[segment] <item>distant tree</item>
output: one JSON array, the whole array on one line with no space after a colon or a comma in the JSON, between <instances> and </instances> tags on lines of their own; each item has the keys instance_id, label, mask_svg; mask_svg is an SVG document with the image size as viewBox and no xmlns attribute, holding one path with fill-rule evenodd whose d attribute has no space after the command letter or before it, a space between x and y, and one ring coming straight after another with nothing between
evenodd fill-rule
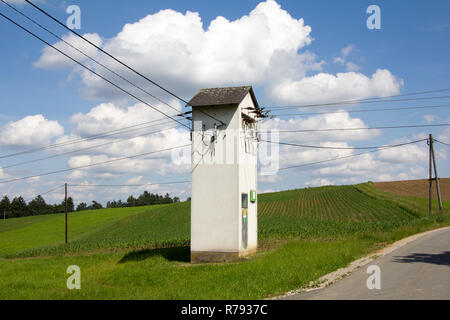
<instances>
[{"instance_id":1,"label":"distant tree","mask_svg":"<svg viewBox=\"0 0 450 320\"><path fill-rule=\"evenodd\" d=\"M136 200L132 195L128 197L127 202L127 206L132 207L136 206Z\"/></svg>"},{"instance_id":2,"label":"distant tree","mask_svg":"<svg viewBox=\"0 0 450 320\"><path fill-rule=\"evenodd\" d=\"M73 212L75 208L73 200L71 197L68 197L67 200L67 208L68 212ZM57 206L58 213L59 212L65 212L66 207L65 205L65 201L64 199L61 203L61 205Z\"/></svg>"},{"instance_id":3,"label":"distant tree","mask_svg":"<svg viewBox=\"0 0 450 320\"><path fill-rule=\"evenodd\" d=\"M61 213L65 212L65 204L63 200L60 204L54 204L53 207L53 212L56 213Z\"/></svg>"},{"instance_id":4,"label":"distant tree","mask_svg":"<svg viewBox=\"0 0 450 320\"><path fill-rule=\"evenodd\" d=\"M186 201L189 202L191 201L191 197L188 197Z\"/></svg>"},{"instance_id":5,"label":"distant tree","mask_svg":"<svg viewBox=\"0 0 450 320\"><path fill-rule=\"evenodd\" d=\"M80 203L79 203L76 209L76 211L80 211L87 210L88 207L86 203L82 202Z\"/></svg>"},{"instance_id":6,"label":"distant tree","mask_svg":"<svg viewBox=\"0 0 450 320\"><path fill-rule=\"evenodd\" d=\"M173 201L169 194L167 193L166 193L163 200L163 203L173 203Z\"/></svg>"},{"instance_id":7,"label":"distant tree","mask_svg":"<svg viewBox=\"0 0 450 320\"><path fill-rule=\"evenodd\" d=\"M74 207L75 209L74 203L72 197L68 197L67 202L68 208L68 212L74 212Z\"/></svg>"},{"instance_id":8,"label":"distant tree","mask_svg":"<svg viewBox=\"0 0 450 320\"><path fill-rule=\"evenodd\" d=\"M22 216L26 216L27 214L27 206L26 201L22 198L24 197L20 196L14 198L11 203L11 210L13 214L13 216L17 217Z\"/></svg>"},{"instance_id":9,"label":"distant tree","mask_svg":"<svg viewBox=\"0 0 450 320\"><path fill-rule=\"evenodd\" d=\"M38 195L37 197L28 203L28 211L29 211L31 215L37 215L49 213L52 213L52 210L47 210L49 209L44 199L41 195Z\"/></svg>"},{"instance_id":10,"label":"distant tree","mask_svg":"<svg viewBox=\"0 0 450 320\"><path fill-rule=\"evenodd\" d=\"M175 203L181 202L180 201L179 197L174 197L173 200L174 204Z\"/></svg>"},{"instance_id":11,"label":"distant tree","mask_svg":"<svg viewBox=\"0 0 450 320\"><path fill-rule=\"evenodd\" d=\"M93 200L91 205L88 208L91 210L103 209L103 205L102 207L101 203L97 202L98 201Z\"/></svg>"},{"instance_id":12,"label":"distant tree","mask_svg":"<svg viewBox=\"0 0 450 320\"><path fill-rule=\"evenodd\" d=\"M4 210L9 211L10 209L11 203L8 197L6 196L4 196L2 200L0 202L0 207L1 213L2 215Z\"/></svg>"}]
</instances>

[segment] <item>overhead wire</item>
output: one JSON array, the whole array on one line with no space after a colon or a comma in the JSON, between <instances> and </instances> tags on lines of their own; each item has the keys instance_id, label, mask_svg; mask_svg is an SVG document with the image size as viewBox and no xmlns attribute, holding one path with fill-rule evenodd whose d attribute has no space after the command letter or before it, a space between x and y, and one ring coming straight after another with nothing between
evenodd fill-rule
<instances>
[{"instance_id":1,"label":"overhead wire","mask_svg":"<svg viewBox=\"0 0 450 320\"><path fill-rule=\"evenodd\" d=\"M388 149L398 147L400 147L396 145L394 146L388 146L381 148L360 153L337 157L325 160L324 160L296 165L286 167L277 169L279 170L279 171L309 166L319 164L335 161L341 160L343 159L355 157L366 154L377 152ZM418 143L424 141L428 140L426 139L421 139L404 144L402 145L406 145Z\"/></svg>"},{"instance_id":2,"label":"overhead wire","mask_svg":"<svg viewBox=\"0 0 450 320\"><path fill-rule=\"evenodd\" d=\"M444 98L449 98L450 96L407 99L403 99L387 101L388 100L378 101L373 99L383 99L393 97L431 93L450 90L450 89L441 89L407 94L384 97L345 101L325 104L281 107L275 107L278 108L297 108L332 105L345 103L349 104L365 102L366 103L384 102L405 101ZM169 116L143 101L139 98L128 92L124 89L113 83L82 64L56 48L41 38L11 19L0 13L1 16L8 20L59 52L109 83L119 89L130 95L134 98L149 106L174 121L186 127L186 125ZM324 131L358 130L385 129L421 127L427 127L448 126L449 124L437 124L435 125L420 125L398 126L383 127L363 128L346 128L307 130L281 130L278 132L301 132ZM189 105L189 103L158 84L122 62L71 29L68 29L115 60L166 92ZM413 142L399 145L375 147L362 147L357 149L368 148L380 148L377 150L373 150L368 152L374 152L398 146L419 142L424 140L420 140ZM56 19L29 1L24 0L66 28L66 26ZM314 146L298 145L296 146L311 147L320 147L318 146ZM78 169L77 167L64 170L65 171ZM115 161L119 161L130 157L120 158ZM20 178L22 179L28 179L36 176ZM320 163L333 160L323 160ZM99 165L104 163L92 164L95 165ZM54 174L52 173L47 173L43 175ZM310 164L304 164L301 166L308 165L312 165ZM348 155L342 158L350 157ZM281 171L288 168L280 169ZM380 112L384 110L376 110ZM287 143L279 143L283 145ZM185 147L190 145L182 146L180 147ZM350 156L356 156L361 154L359 154ZM442 143L442 142L436 140L437 142ZM61 170L57 172L62 172Z\"/></svg>"},{"instance_id":3,"label":"overhead wire","mask_svg":"<svg viewBox=\"0 0 450 320\"><path fill-rule=\"evenodd\" d=\"M187 180L185 181L164 182L147 183L143 184L68 184L68 186L73 187L142 187L154 185L165 185L182 184L191 183L191 182Z\"/></svg>"},{"instance_id":4,"label":"overhead wire","mask_svg":"<svg viewBox=\"0 0 450 320\"><path fill-rule=\"evenodd\" d=\"M392 145L373 146L357 147L336 147L326 146L308 145L291 143L274 141L266 140L260 140L261 142L265 142L274 144L278 144L282 145L300 147L304 148L321 149L343 150L358 150L377 149L390 148L394 147L398 147L410 144L411 143L404 143ZM419 140L415 142L419 142L423 140Z\"/></svg>"},{"instance_id":5,"label":"overhead wire","mask_svg":"<svg viewBox=\"0 0 450 320\"><path fill-rule=\"evenodd\" d=\"M275 117L292 116L302 116L313 115L330 114L353 113L375 112L386 111L412 110L415 109L423 109L442 108L446 108L450 107L450 103L445 105L423 106L400 107L394 108L369 109L357 110L346 110L330 112L326 112L298 113L278 114L274 115Z\"/></svg>"},{"instance_id":6,"label":"overhead wire","mask_svg":"<svg viewBox=\"0 0 450 320\"><path fill-rule=\"evenodd\" d=\"M155 120L146 122L117 129L112 130L99 133L85 137L69 140L63 142L51 144L41 147L29 149L14 153L2 155L0 155L0 159L2 159L20 155L32 153L34 152L47 150L55 148L64 147L70 145L84 142L101 138L104 138L116 135L145 129L164 124L171 123L171 121L167 121L165 118ZM161 120L166 120L165 122L160 123L152 125L140 127L140 126L151 123L158 122Z\"/></svg>"},{"instance_id":7,"label":"overhead wire","mask_svg":"<svg viewBox=\"0 0 450 320\"><path fill-rule=\"evenodd\" d=\"M98 65L102 67L115 75L129 84L150 96L160 102L174 110L178 112L180 111L169 104L165 101L157 97L151 93L122 76L113 70L76 47L44 26L21 11L13 6L9 4L4 0L0 0L2 2L10 8L36 25L50 34L70 47L83 55ZM183 114L182 116L186 118Z\"/></svg>"},{"instance_id":8,"label":"overhead wire","mask_svg":"<svg viewBox=\"0 0 450 320\"><path fill-rule=\"evenodd\" d=\"M134 139L139 137L143 137L151 135L157 133L159 133L176 128L180 127L178 126L174 126L176 127L173 127L147 133L136 135L129 137L117 140L110 141L105 143L83 148L65 152L52 155L45 157L40 158L22 162L13 164L12 165L2 166L3 169L5 169L22 165L27 164L33 163L58 157L71 154L77 153L102 147L104 146L122 142Z\"/></svg>"},{"instance_id":9,"label":"overhead wire","mask_svg":"<svg viewBox=\"0 0 450 320\"><path fill-rule=\"evenodd\" d=\"M339 102L322 103L314 104L301 105L293 106L295 105L287 106L270 106L266 108L271 109L292 109L301 108L324 107L332 106L347 105L362 104L375 103L396 102L405 101L419 101L424 100L441 99L445 99L450 98L450 96L435 96L431 97L410 98L404 99L381 100L385 98L379 98L380 100L371 100L367 99L357 100L351 100ZM441 89L448 91L449 89Z\"/></svg>"},{"instance_id":10,"label":"overhead wire","mask_svg":"<svg viewBox=\"0 0 450 320\"><path fill-rule=\"evenodd\" d=\"M62 22L35 4L30 1L26 0L25 1L39 11L64 28L100 51L126 68L157 87L164 91L170 95L186 104L188 106L190 105L189 102L179 96L156 82L138 71L122 61L111 54L104 49L97 45L74 30L70 28ZM217 121L222 125L226 124L221 120L201 110L197 110L200 112Z\"/></svg>"},{"instance_id":11,"label":"overhead wire","mask_svg":"<svg viewBox=\"0 0 450 320\"><path fill-rule=\"evenodd\" d=\"M39 196L43 197L45 195L52 193L57 190L65 186L63 185L58 185L58 186L47 191L42 193L40 193L36 196L35 197L26 199L25 202L29 203L30 202L37 198Z\"/></svg>"},{"instance_id":12,"label":"overhead wire","mask_svg":"<svg viewBox=\"0 0 450 320\"><path fill-rule=\"evenodd\" d=\"M49 46L74 62L83 68L87 70L123 92L129 95L140 102L145 104L145 105L169 118L190 130L192 129L187 125L175 119L171 116L156 108L154 106L138 97L125 89L124 89L110 80L88 67L68 54L62 51L25 27L18 23L13 20L2 13L0 13L0 16L12 23L23 30L39 40Z\"/></svg>"},{"instance_id":13,"label":"overhead wire","mask_svg":"<svg viewBox=\"0 0 450 320\"><path fill-rule=\"evenodd\" d=\"M13 182L20 181L28 179L56 174L66 172L82 169L90 168L91 167L106 164L112 163L125 160L132 159L152 154L169 151L190 146L190 144L179 146L164 149L155 151L138 154L104 161L81 166L58 170L34 175L6 180L1 180L0 183L1 184Z\"/></svg>"},{"instance_id":14,"label":"overhead wire","mask_svg":"<svg viewBox=\"0 0 450 320\"><path fill-rule=\"evenodd\" d=\"M450 126L450 123L442 123L444 124L414 125L410 125L388 126L370 127L348 128L333 128L313 129L309 129L287 130L282 130L274 129L271 131L263 131L259 130L258 133L267 133L271 132L286 133L291 133L320 132L337 131L341 131L364 130L372 130L395 129L412 128L427 127L439 127Z\"/></svg>"},{"instance_id":15,"label":"overhead wire","mask_svg":"<svg viewBox=\"0 0 450 320\"><path fill-rule=\"evenodd\" d=\"M432 139L435 141L441 144L448 146L450 146L450 144L444 142L438 141L440 140Z\"/></svg>"}]
</instances>

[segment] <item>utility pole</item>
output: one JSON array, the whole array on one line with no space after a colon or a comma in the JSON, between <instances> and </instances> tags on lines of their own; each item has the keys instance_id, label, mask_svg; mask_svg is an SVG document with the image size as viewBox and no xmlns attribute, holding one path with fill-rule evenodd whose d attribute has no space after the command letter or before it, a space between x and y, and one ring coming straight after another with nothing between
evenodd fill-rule
<instances>
[{"instance_id":1,"label":"utility pole","mask_svg":"<svg viewBox=\"0 0 450 320\"><path fill-rule=\"evenodd\" d=\"M436 185L437 195L440 213L442 214L443 212L442 202L441 197L439 181L436 163L436 160L434 150L434 143L432 134L429 134L430 157L429 170L429 214L431 214L432 202L432 181L434 180L436 181ZM434 168L435 177L433 180L432 175L432 165Z\"/></svg>"},{"instance_id":2,"label":"utility pole","mask_svg":"<svg viewBox=\"0 0 450 320\"><path fill-rule=\"evenodd\" d=\"M67 194L67 183L65 183L65 242L67 245L68 241L68 211Z\"/></svg>"},{"instance_id":3,"label":"utility pole","mask_svg":"<svg viewBox=\"0 0 450 320\"><path fill-rule=\"evenodd\" d=\"M432 178L432 147L431 149L432 133L431 135L430 133L428 142L429 148L429 215L431 215L432 211L432 183L433 179Z\"/></svg>"}]
</instances>

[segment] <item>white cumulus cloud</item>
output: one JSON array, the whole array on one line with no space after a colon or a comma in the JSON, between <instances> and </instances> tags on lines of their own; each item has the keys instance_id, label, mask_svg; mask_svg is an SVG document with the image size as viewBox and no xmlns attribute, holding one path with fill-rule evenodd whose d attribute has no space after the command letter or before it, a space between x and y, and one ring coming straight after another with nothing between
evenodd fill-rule
<instances>
[{"instance_id":1,"label":"white cumulus cloud","mask_svg":"<svg viewBox=\"0 0 450 320\"><path fill-rule=\"evenodd\" d=\"M370 78L361 73L352 72L344 73L339 73L336 75L322 73L296 81L288 81L274 86L270 91L271 96L278 101L287 104L301 104L344 100L351 99L360 99L372 96L377 96L377 97L393 95L399 92L403 82L392 74L389 70L383 69L378 69Z\"/></svg>"},{"instance_id":2,"label":"white cumulus cloud","mask_svg":"<svg viewBox=\"0 0 450 320\"><path fill-rule=\"evenodd\" d=\"M302 18L294 17L273 0L268 0L259 4L248 14L232 21L219 15L206 27L198 12L188 11L184 13L169 9L150 14L139 20L125 25L117 35L109 39L103 39L97 34L85 34L88 38L121 60L182 96L189 97L202 87L224 86L248 84L263 87L273 101L281 103L298 103L327 101L335 99L365 98L371 96L380 96L398 93L402 82L388 70L379 69L371 77L356 72L361 67L345 60L354 49L353 43L340 50L342 56L334 60L346 65L347 73L330 74L322 72L308 77L313 72L321 71L325 62L318 59L316 54L307 50L313 39L311 26L305 24ZM87 71L75 66L74 71L81 72L82 92L84 97L92 98L123 99L125 94ZM73 65L57 55L54 51L45 49L36 64L41 67L57 67ZM89 49L70 34L64 38L69 42L75 44L101 62L111 67L111 61L91 47ZM114 69L141 87L148 84L124 67L114 62ZM96 71L115 80L120 80L100 67L88 62ZM135 93L140 91L121 80L122 87ZM73 53L83 61L87 60L78 53ZM152 93L164 94L154 88ZM63 45L60 41L57 46Z\"/></svg>"},{"instance_id":3,"label":"white cumulus cloud","mask_svg":"<svg viewBox=\"0 0 450 320\"><path fill-rule=\"evenodd\" d=\"M49 120L39 113L38 115L27 116L22 119L15 122L9 122L0 129L0 145L12 147L35 146L41 146L49 143L52 138L62 135L64 131L63 127L56 121Z\"/></svg>"}]
</instances>

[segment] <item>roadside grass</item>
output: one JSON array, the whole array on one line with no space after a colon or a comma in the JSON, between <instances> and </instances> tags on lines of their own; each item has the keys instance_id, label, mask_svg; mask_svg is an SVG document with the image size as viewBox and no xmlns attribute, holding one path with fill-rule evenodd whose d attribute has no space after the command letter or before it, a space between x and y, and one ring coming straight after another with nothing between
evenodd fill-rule
<instances>
[{"instance_id":1,"label":"roadside grass","mask_svg":"<svg viewBox=\"0 0 450 320\"><path fill-rule=\"evenodd\" d=\"M342 267L384 245L418 232L450 224L448 217L439 223L427 217L419 224L419 219L409 225L404 225L393 231L371 232L328 240L318 239L300 240L296 239L282 241L275 249L260 251L253 257L241 262L221 264L190 265L189 260L189 247L135 250L124 253L117 253L51 257L14 260L0 259L0 299L262 299L303 287L324 275ZM78 265L81 269L81 290L67 290L66 285L67 275L66 270L69 265Z\"/></svg>"},{"instance_id":2,"label":"roadside grass","mask_svg":"<svg viewBox=\"0 0 450 320\"><path fill-rule=\"evenodd\" d=\"M368 183L358 186L324 187L273 193L259 196L260 216L258 220L259 236L259 250L257 254L237 263L191 265L189 247L189 217L190 203L120 209L92 211L70 218L73 233L69 246L62 245L64 216L0 233L0 255L10 259L0 258L0 299L260 299L283 293L307 285L312 281L388 244L413 234L450 224L450 214L428 216L425 212L423 199L390 195L380 192ZM82 289L70 291L66 287L68 265L77 265L81 267ZM17 241L14 246L2 251L3 241ZM43 233L51 231L48 237Z\"/></svg>"},{"instance_id":3,"label":"roadside grass","mask_svg":"<svg viewBox=\"0 0 450 320\"><path fill-rule=\"evenodd\" d=\"M0 233L0 255L5 255L38 247L55 245L64 243L65 237L65 218L64 214L49 215L11 219L6 220L7 224L5 230L10 225L10 229ZM68 215L69 225L69 230L68 239L72 241L89 234L101 228L107 227L119 219L146 211L157 209L160 205L155 206L124 208L119 210L111 209L106 209L89 211L73 212ZM17 225L22 221L25 222L22 228Z\"/></svg>"}]
</instances>

